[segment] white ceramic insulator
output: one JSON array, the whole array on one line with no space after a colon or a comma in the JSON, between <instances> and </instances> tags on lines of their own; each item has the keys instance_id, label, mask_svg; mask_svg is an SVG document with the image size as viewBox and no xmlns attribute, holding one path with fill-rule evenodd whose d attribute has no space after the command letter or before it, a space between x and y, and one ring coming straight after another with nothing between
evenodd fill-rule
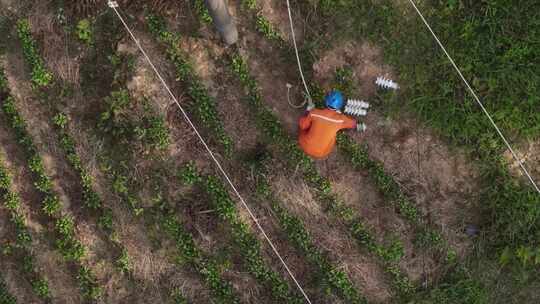
<instances>
[{"instance_id":1,"label":"white ceramic insulator","mask_svg":"<svg viewBox=\"0 0 540 304\"><path fill-rule=\"evenodd\" d=\"M358 116L363 116L367 115L367 111L365 109L358 107L353 107L347 106L344 111L346 114Z\"/></svg>"},{"instance_id":2,"label":"white ceramic insulator","mask_svg":"<svg viewBox=\"0 0 540 304\"><path fill-rule=\"evenodd\" d=\"M384 88L389 88L394 89L394 90L399 88L399 85L393 81L385 78L381 76L376 79L376 84Z\"/></svg>"},{"instance_id":3,"label":"white ceramic insulator","mask_svg":"<svg viewBox=\"0 0 540 304\"><path fill-rule=\"evenodd\" d=\"M367 129L367 127L365 123L361 123L357 125L357 130L361 132L365 132Z\"/></svg>"},{"instance_id":4,"label":"white ceramic insulator","mask_svg":"<svg viewBox=\"0 0 540 304\"><path fill-rule=\"evenodd\" d=\"M370 104L362 100L350 99L347 102L347 106L356 107L365 108L363 109L368 109L370 105Z\"/></svg>"}]
</instances>

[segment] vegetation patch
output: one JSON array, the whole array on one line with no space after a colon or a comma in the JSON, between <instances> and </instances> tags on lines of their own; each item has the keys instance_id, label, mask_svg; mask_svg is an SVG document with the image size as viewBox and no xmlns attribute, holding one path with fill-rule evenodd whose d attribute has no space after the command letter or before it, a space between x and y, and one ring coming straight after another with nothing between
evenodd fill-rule
<instances>
[{"instance_id":1,"label":"vegetation patch","mask_svg":"<svg viewBox=\"0 0 540 304\"><path fill-rule=\"evenodd\" d=\"M217 177L210 175L206 176L200 175L193 164L189 164L180 171L179 177L185 184L194 183L203 188L207 194L211 204L221 218L231 227L233 239L245 261L246 267L250 273L254 275L256 279L270 288L274 298L284 303L304 303L303 299L290 291L287 282L283 279L277 273L267 266L262 256L261 249L261 245L256 236L251 232L248 224L242 221L238 214L235 203L230 197L225 187Z\"/></svg>"},{"instance_id":2,"label":"vegetation patch","mask_svg":"<svg viewBox=\"0 0 540 304\"><path fill-rule=\"evenodd\" d=\"M3 253L12 256L21 262L24 276L30 283L35 294L44 301L50 300L50 291L48 283L39 272L35 264L35 258L32 253L31 249L32 239L30 234L26 225L26 219L21 210L21 201L20 197L17 193L12 191L12 178L3 163L3 159L0 159L0 196L3 201L4 207L9 211L11 223L15 226L16 239L13 243L9 243L4 245ZM2 298L0 294L0 303Z\"/></svg>"},{"instance_id":3,"label":"vegetation patch","mask_svg":"<svg viewBox=\"0 0 540 304\"><path fill-rule=\"evenodd\" d=\"M295 141L291 139L273 112L264 105L257 82L251 76L246 62L238 53L231 55L229 61L230 67L240 80L245 88L249 92L247 100L254 114L257 127L270 142L278 146L290 166L301 169L306 182L316 190L318 201L323 204L323 208L341 220L347 227L352 236L361 244L387 264L387 272L393 277L394 285L401 294L407 295L413 291L414 287L405 275L394 265L403 255L402 249L395 251L403 246L396 243L386 247L377 243L370 230L356 214L354 210L343 203L331 190L330 181L319 174L312 160L304 154Z\"/></svg>"},{"instance_id":4,"label":"vegetation patch","mask_svg":"<svg viewBox=\"0 0 540 304\"><path fill-rule=\"evenodd\" d=\"M29 64L32 70L31 75L31 79L34 87L39 88L43 88L49 86L53 80L53 76L51 72L47 70L41 57L36 43L32 36L31 29L28 19L20 19L17 23L17 30L18 36L22 44L23 50L24 55L26 60Z\"/></svg>"},{"instance_id":5,"label":"vegetation patch","mask_svg":"<svg viewBox=\"0 0 540 304\"><path fill-rule=\"evenodd\" d=\"M186 54L179 48L179 36L168 31L165 22L162 18L152 14L147 14L146 19L149 30L162 43L167 47L167 56L176 68L176 74L179 80L182 80L187 86L187 92L194 101L190 107L198 120L212 133L211 136L216 139L219 144L223 146L226 154L230 156L233 148L233 144L231 139L226 133L219 117L215 100L208 93L204 85L195 74L191 65L188 60Z\"/></svg>"},{"instance_id":6,"label":"vegetation patch","mask_svg":"<svg viewBox=\"0 0 540 304\"><path fill-rule=\"evenodd\" d=\"M0 277L0 304L16 304L17 302L15 298L15 297L12 296L7 289L7 287L2 277Z\"/></svg>"},{"instance_id":7,"label":"vegetation patch","mask_svg":"<svg viewBox=\"0 0 540 304\"><path fill-rule=\"evenodd\" d=\"M270 157L264 157L255 163L256 168L257 192L258 197L263 201L267 201L274 212L278 221L286 236L296 249L302 253L311 266L317 269L318 276L322 277L323 281L322 285L330 286L328 292L333 292L348 303L367 303L366 299L357 289L349 279L345 273L332 264L326 254L319 248L315 245L308 231L305 227L301 219L292 214L282 207L284 203L280 201L276 198L271 190L270 185L265 175L267 172L270 161Z\"/></svg>"}]
</instances>

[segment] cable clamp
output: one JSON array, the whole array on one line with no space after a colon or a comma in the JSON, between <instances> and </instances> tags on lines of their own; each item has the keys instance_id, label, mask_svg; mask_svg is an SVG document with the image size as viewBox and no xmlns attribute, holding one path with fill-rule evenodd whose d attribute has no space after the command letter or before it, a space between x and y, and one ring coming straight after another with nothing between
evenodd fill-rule
<instances>
[{"instance_id":1,"label":"cable clamp","mask_svg":"<svg viewBox=\"0 0 540 304\"><path fill-rule=\"evenodd\" d=\"M117 2L118 1L108 1L108 6L112 8L118 8L119 6Z\"/></svg>"}]
</instances>

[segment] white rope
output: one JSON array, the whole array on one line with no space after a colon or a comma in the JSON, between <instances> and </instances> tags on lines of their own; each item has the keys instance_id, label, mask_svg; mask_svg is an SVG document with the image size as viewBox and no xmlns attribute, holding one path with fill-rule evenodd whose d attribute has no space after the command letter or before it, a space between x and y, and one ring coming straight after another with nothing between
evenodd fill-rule
<instances>
[{"instance_id":1,"label":"white rope","mask_svg":"<svg viewBox=\"0 0 540 304\"><path fill-rule=\"evenodd\" d=\"M232 182L228 175L223 168L187 114L187 113L180 104L159 72L151 60L118 11L117 6L113 5L109 5L114 11L141 52L171 97L180 110L184 118L193 130L205 148L217 167L249 214L251 218L278 258L308 303L311 304L311 301L280 254L271 240L268 236L247 204Z\"/></svg>"},{"instance_id":2,"label":"white rope","mask_svg":"<svg viewBox=\"0 0 540 304\"><path fill-rule=\"evenodd\" d=\"M291 33L296 56L297 62L298 67L305 90L308 101L307 101L310 106L310 107L314 106L311 97L307 84L304 77L301 65L298 49L297 47L295 35L293 23L291 11L289 0L285 1L287 2L288 13L290 24Z\"/></svg>"},{"instance_id":3,"label":"white rope","mask_svg":"<svg viewBox=\"0 0 540 304\"><path fill-rule=\"evenodd\" d=\"M299 109L305 106L307 100L302 101L301 103L297 105L293 104L290 98L290 90L292 87L292 85L288 83L286 84L287 90L287 100L290 106L296 109Z\"/></svg>"},{"instance_id":4,"label":"white rope","mask_svg":"<svg viewBox=\"0 0 540 304\"><path fill-rule=\"evenodd\" d=\"M430 25L428 23L419 9L412 0L409 1L416 11L422 20L437 42L440 47L448 58L460 77L466 85L468 89L491 123L511 153L514 158L519 164L519 165L537 192L540 194L540 189L537 184L528 171L523 163L519 158L504 135L496 124L492 117L487 110L469 83L464 76L459 68L437 36Z\"/></svg>"}]
</instances>

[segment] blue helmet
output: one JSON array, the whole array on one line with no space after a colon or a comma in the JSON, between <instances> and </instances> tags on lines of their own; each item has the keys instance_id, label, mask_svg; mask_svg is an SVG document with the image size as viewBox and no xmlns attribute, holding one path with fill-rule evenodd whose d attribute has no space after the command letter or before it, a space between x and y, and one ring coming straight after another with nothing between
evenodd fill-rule
<instances>
[{"instance_id":1,"label":"blue helmet","mask_svg":"<svg viewBox=\"0 0 540 304\"><path fill-rule=\"evenodd\" d=\"M325 103L328 108L331 108L337 110L341 109L344 105L344 99L343 95L340 91L336 90L332 90L332 91L328 93L325 97Z\"/></svg>"}]
</instances>

